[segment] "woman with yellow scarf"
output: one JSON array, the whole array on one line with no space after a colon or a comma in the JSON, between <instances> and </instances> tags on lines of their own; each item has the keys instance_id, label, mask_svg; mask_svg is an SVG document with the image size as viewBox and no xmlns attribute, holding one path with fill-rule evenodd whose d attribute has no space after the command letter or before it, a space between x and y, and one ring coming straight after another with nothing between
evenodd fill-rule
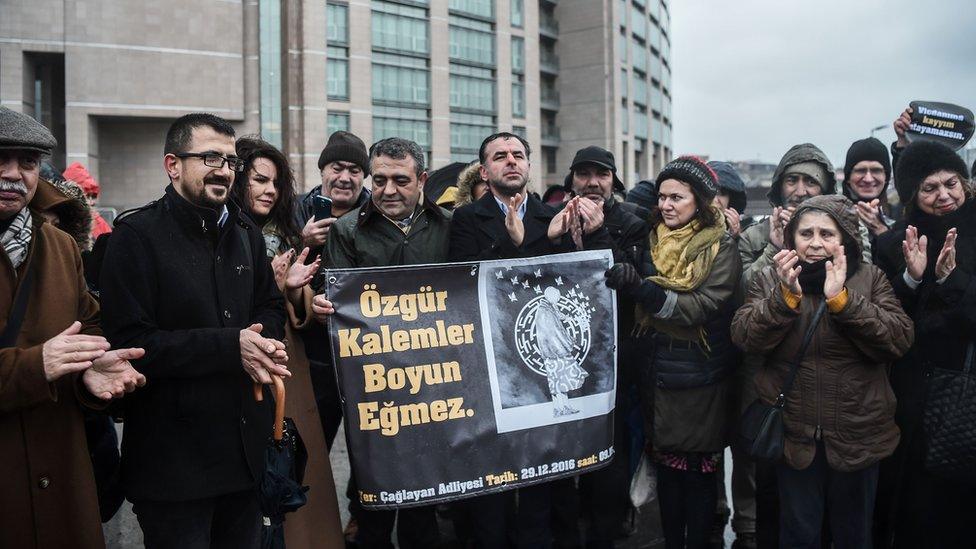
<instances>
[{"instance_id":1,"label":"woman with yellow scarf","mask_svg":"<svg viewBox=\"0 0 976 549\"><path fill-rule=\"evenodd\" d=\"M697 157L681 157L669 163L657 177L658 204L651 217L654 227L649 236L650 257L645 260L642 274L629 264L615 264L607 273L607 285L638 302L635 332L649 334L653 343L649 370L642 375L641 390L649 441L648 450L658 469L658 493L666 549L706 547L715 515L717 492L716 470L733 424L731 374L738 362L737 352L731 342L730 329L741 271L737 248L726 230L725 217L713 203L718 189L716 173Z\"/></svg>"}]
</instances>

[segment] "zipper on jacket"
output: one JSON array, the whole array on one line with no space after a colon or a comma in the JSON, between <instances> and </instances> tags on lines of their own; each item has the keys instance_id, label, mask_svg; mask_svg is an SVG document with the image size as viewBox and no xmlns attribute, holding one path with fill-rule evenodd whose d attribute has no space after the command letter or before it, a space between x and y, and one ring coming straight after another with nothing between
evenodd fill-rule
<instances>
[{"instance_id":1,"label":"zipper on jacket","mask_svg":"<svg viewBox=\"0 0 976 549\"><path fill-rule=\"evenodd\" d=\"M816 375L815 395L816 401L816 424L814 436L816 441L822 440L822 399L821 395L822 389L822 374L820 361L817 358L819 354L821 326L817 326L814 337L816 338L816 349L817 353L813 355L813 358ZM823 322L827 321L824 318Z\"/></svg>"}]
</instances>

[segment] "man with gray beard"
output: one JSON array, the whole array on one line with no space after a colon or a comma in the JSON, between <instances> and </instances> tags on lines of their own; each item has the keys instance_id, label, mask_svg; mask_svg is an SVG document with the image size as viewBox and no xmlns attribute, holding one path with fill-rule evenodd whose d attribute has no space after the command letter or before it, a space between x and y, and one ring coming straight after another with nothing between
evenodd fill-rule
<instances>
[{"instance_id":1,"label":"man with gray beard","mask_svg":"<svg viewBox=\"0 0 976 549\"><path fill-rule=\"evenodd\" d=\"M104 407L101 401L117 397L145 383L145 378L133 369L128 361L143 356L143 349L111 349L99 331L99 306L87 291L79 251L73 238L44 220L40 214L59 201L57 189L39 177L41 158L50 154L57 142L49 130L28 116L0 107L0 247L0 317L3 327L0 331L0 448L5 472L0 479L0 547L39 548L75 547L83 549L104 547L95 485L83 421L82 406Z\"/></svg>"}]
</instances>

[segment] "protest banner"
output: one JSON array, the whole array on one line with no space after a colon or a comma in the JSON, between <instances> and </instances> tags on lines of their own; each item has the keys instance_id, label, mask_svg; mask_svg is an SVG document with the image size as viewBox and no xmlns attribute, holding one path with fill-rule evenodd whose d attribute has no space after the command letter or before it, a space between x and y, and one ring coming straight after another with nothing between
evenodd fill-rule
<instances>
[{"instance_id":1,"label":"protest banner","mask_svg":"<svg viewBox=\"0 0 976 549\"><path fill-rule=\"evenodd\" d=\"M913 111L910 124L906 134L909 141L922 140L936 141L956 150L963 148L972 136L974 132L974 113L969 109L948 103L913 101L909 104Z\"/></svg>"},{"instance_id":2,"label":"protest banner","mask_svg":"<svg viewBox=\"0 0 976 549\"><path fill-rule=\"evenodd\" d=\"M326 293L336 306L328 328L346 420L346 437L361 504L368 508L406 507L471 497L577 474L608 464L613 456L613 412L616 387L616 306L612 291L604 285L604 272L613 262L608 250L512 260L326 271Z\"/></svg>"}]
</instances>

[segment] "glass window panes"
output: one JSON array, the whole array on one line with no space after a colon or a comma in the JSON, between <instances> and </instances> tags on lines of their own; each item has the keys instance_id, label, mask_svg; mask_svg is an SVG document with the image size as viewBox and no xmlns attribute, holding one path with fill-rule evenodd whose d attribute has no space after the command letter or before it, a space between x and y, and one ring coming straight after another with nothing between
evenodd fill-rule
<instances>
[{"instance_id":1,"label":"glass window panes","mask_svg":"<svg viewBox=\"0 0 976 549\"><path fill-rule=\"evenodd\" d=\"M627 99L628 95L629 82L628 75L626 69L621 68L620 75L620 85L621 95L623 99Z\"/></svg>"},{"instance_id":2,"label":"glass window panes","mask_svg":"<svg viewBox=\"0 0 976 549\"><path fill-rule=\"evenodd\" d=\"M281 66L281 30L280 3L276 2L259 3L259 23L260 45L259 51L260 89L260 121L261 135L270 143L280 148L282 144Z\"/></svg>"},{"instance_id":3,"label":"glass window panes","mask_svg":"<svg viewBox=\"0 0 976 549\"><path fill-rule=\"evenodd\" d=\"M660 58L656 55L652 53L649 58L650 73L650 77L660 82L662 79L662 64Z\"/></svg>"},{"instance_id":4,"label":"glass window panes","mask_svg":"<svg viewBox=\"0 0 976 549\"><path fill-rule=\"evenodd\" d=\"M620 19L620 25L626 28L627 24L628 5L627 0L618 0L618 11Z\"/></svg>"},{"instance_id":5,"label":"glass window panes","mask_svg":"<svg viewBox=\"0 0 976 549\"><path fill-rule=\"evenodd\" d=\"M451 24L449 32L450 56L451 60L468 62L486 65L494 65L494 36L489 28L489 32L482 31L455 25L456 20L460 18L451 17Z\"/></svg>"},{"instance_id":6,"label":"glass window panes","mask_svg":"<svg viewBox=\"0 0 976 549\"><path fill-rule=\"evenodd\" d=\"M669 120L671 119L672 107L672 103L670 97L666 96L663 96L663 105L662 114Z\"/></svg>"},{"instance_id":7,"label":"glass window panes","mask_svg":"<svg viewBox=\"0 0 976 549\"><path fill-rule=\"evenodd\" d=\"M647 70L647 61L648 55L646 47L635 40L632 45L632 60L634 68L646 72Z\"/></svg>"},{"instance_id":8,"label":"glass window panes","mask_svg":"<svg viewBox=\"0 0 976 549\"><path fill-rule=\"evenodd\" d=\"M648 117L647 113L644 109L636 108L634 115L634 124L633 133L635 137L646 139L648 136Z\"/></svg>"},{"instance_id":9,"label":"glass window panes","mask_svg":"<svg viewBox=\"0 0 976 549\"><path fill-rule=\"evenodd\" d=\"M521 137L525 139L528 139L527 129L523 126L513 126L512 133ZM480 144L479 147L480 149Z\"/></svg>"},{"instance_id":10,"label":"glass window panes","mask_svg":"<svg viewBox=\"0 0 976 549\"><path fill-rule=\"evenodd\" d=\"M671 72L668 66L663 66L663 73L662 84L664 89L670 91L671 87Z\"/></svg>"},{"instance_id":11,"label":"glass window panes","mask_svg":"<svg viewBox=\"0 0 976 549\"><path fill-rule=\"evenodd\" d=\"M450 107L456 108L488 112L494 112L495 106L495 83L491 70L456 65L452 64L450 78Z\"/></svg>"},{"instance_id":12,"label":"glass window panes","mask_svg":"<svg viewBox=\"0 0 976 549\"><path fill-rule=\"evenodd\" d=\"M651 101L650 105L653 110L662 113L663 111L663 95L660 90L656 87L651 87L650 91L651 97Z\"/></svg>"},{"instance_id":13,"label":"glass window panes","mask_svg":"<svg viewBox=\"0 0 976 549\"><path fill-rule=\"evenodd\" d=\"M417 69L374 63L372 69L372 88L373 100L381 102L410 103L428 105L430 100L428 71L424 69Z\"/></svg>"},{"instance_id":14,"label":"glass window panes","mask_svg":"<svg viewBox=\"0 0 976 549\"><path fill-rule=\"evenodd\" d=\"M494 117L487 115L479 115L464 113L457 113L451 112L451 151L470 151L476 155L484 138L495 131Z\"/></svg>"},{"instance_id":15,"label":"glass window panes","mask_svg":"<svg viewBox=\"0 0 976 549\"><path fill-rule=\"evenodd\" d=\"M510 22L513 27L522 27L524 24L524 0L510 0Z\"/></svg>"},{"instance_id":16,"label":"glass window panes","mask_svg":"<svg viewBox=\"0 0 976 549\"><path fill-rule=\"evenodd\" d=\"M667 37L662 37L661 43L661 47L660 49L662 58L665 62L670 63L670 45L669 41Z\"/></svg>"},{"instance_id":17,"label":"glass window panes","mask_svg":"<svg viewBox=\"0 0 976 549\"><path fill-rule=\"evenodd\" d=\"M524 38L513 36L511 40L511 56L512 72L520 74L524 74L525 70Z\"/></svg>"},{"instance_id":18,"label":"glass window panes","mask_svg":"<svg viewBox=\"0 0 976 549\"><path fill-rule=\"evenodd\" d=\"M627 59L627 47L628 43L627 36L625 32L621 32L618 36L618 52L619 58L621 62L626 63Z\"/></svg>"},{"instance_id":19,"label":"glass window panes","mask_svg":"<svg viewBox=\"0 0 976 549\"><path fill-rule=\"evenodd\" d=\"M331 46L327 48L327 94L329 99L346 100L349 98L349 71L348 48L334 47Z\"/></svg>"},{"instance_id":20,"label":"glass window panes","mask_svg":"<svg viewBox=\"0 0 976 549\"><path fill-rule=\"evenodd\" d=\"M647 36L647 19L643 12L638 10L635 6L631 6L631 28L634 36L643 39Z\"/></svg>"},{"instance_id":21,"label":"glass window panes","mask_svg":"<svg viewBox=\"0 0 976 549\"><path fill-rule=\"evenodd\" d=\"M427 109L419 109L383 106L373 106L373 137L374 141L390 137L400 137L413 140L427 150L430 146L430 134L429 113Z\"/></svg>"},{"instance_id":22,"label":"glass window panes","mask_svg":"<svg viewBox=\"0 0 976 549\"><path fill-rule=\"evenodd\" d=\"M515 117L525 117L526 112L525 105L525 85L519 82L512 82L512 115Z\"/></svg>"},{"instance_id":23,"label":"glass window panes","mask_svg":"<svg viewBox=\"0 0 976 549\"><path fill-rule=\"evenodd\" d=\"M636 104L647 105L648 95L648 88L645 75L634 70L633 77L633 88L632 101Z\"/></svg>"},{"instance_id":24,"label":"glass window panes","mask_svg":"<svg viewBox=\"0 0 976 549\"><path fill-rule=\"evenodd\" d=\"M630 114L626 102L623 102L621 108L620 112L621 120L621 128L623 133L629 133L629 121Z\"/></svg>"},{"instance_id":25,"label":"glass window panes","mask_svg":"<svg viewBox=\"0 0 976 549\"><path fill-rule=\"evenodd\" d=\"M449 5L449 9L474 15L486 18L493 18L493 0L450 0Z\"/></svg>"},{"instance_id":26,"label":"glass window panes","mask_svg":"<svg viewBox=\"0 0 976 549\"><path fill-rule=\"evenodd\" d=\"M429 51L429 28L426 10L416 7L372 1L372 44L374 48L386 49L426 55Z\"/></svg>"},{"instance_id":27,"label":"glass window panes","mask_svg":"<svg viewBox=\"0 0 976 549\"><path fill-rule=\"evenodd\" d=\"M327 126L329 135L337 131L349 131L350 127L349 117L349 113L335 113L329 112L327 118Z\"/></svg>"},{"instance_id":28,"label":"glass window panes","mask_svg":"<svg viewBox=\"0 0 976 549\"><path fill-rule=\"evenodd\" d=\"M658 26L653 23L649 25L648 44L656 51L660 51L661 32Z\"/></svg>"},{"instance_id":29,"label":"glass window panes","mask_svg":"<svg viewBox=\"0 0 976 549\"><path fill-rule=\"evenodd\" d=\"M329 3L327 6L327 39L329 43L348 44L348 7L344 5L333 4Z\"/></svg>"}]
</instances>

